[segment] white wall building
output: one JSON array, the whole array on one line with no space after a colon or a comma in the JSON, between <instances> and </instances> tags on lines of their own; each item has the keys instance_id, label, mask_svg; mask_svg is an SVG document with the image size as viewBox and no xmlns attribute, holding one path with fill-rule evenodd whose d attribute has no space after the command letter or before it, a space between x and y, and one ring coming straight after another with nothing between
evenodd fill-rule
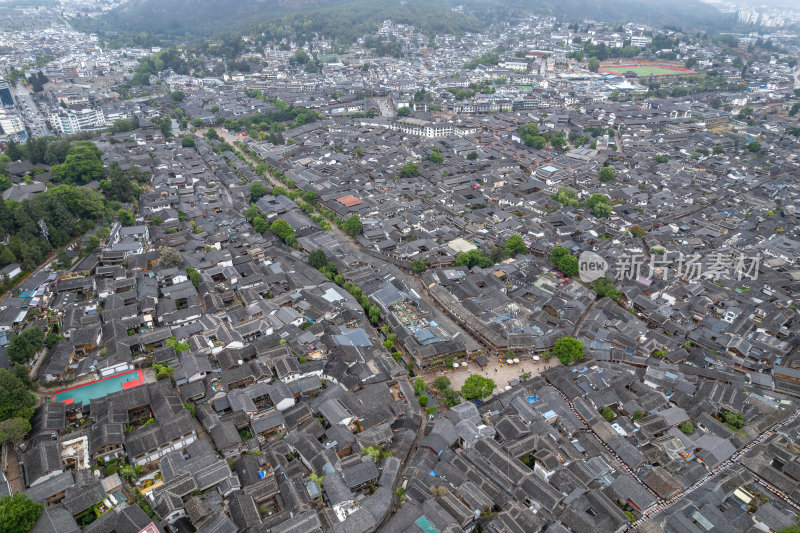
<instances>
[{"instance_id":1,"label":"white wall building","mask_svg":"<svg viewBox=\"0 0 800 533\"><path fill-rule=\"evenodd\" d=\"M63 135L67 135L82 132L99 130L105 128L107 123L102 110L96 109L86 108L77 111L73 110L58 109L51 111L48 115L48 119L54 129Z\"/></svg>"}]
</instances>

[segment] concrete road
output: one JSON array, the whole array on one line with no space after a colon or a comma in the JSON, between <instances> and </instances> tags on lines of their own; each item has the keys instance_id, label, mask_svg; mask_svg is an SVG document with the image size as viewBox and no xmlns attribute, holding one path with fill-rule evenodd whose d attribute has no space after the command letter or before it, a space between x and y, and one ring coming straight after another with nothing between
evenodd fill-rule
<instances>
[{"instance_id":1,"label":"concrete road","mask_svg":"<svg viewBox=\"0 0 800 533\"><path fill-rule=\"evenodd\" d=\"M17 106L21 113L24 123L30 130L33 137L39 137L46 136L50 134L46 124L46 118L40 111L28 89L23 83L17 82L12 88Z\"/></svg>"}]
</instances>

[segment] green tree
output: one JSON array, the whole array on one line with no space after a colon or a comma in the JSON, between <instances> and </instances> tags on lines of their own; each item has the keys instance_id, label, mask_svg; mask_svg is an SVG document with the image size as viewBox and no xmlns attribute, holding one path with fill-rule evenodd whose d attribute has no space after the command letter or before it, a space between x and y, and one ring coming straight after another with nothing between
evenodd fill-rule
<instances>
[{"instance_id":1,"label":"green tree","mask_svg":"<svg viewBox=\"0 0 800 533\"><path fill-rule=\"evenodd\" d=\"M342 230L350 236L355 237L362 232L362 222L360 218L357 214L353 214L345 220L342 226Z\"/></svg>"},{"instance_id":2,"label":"green tree","mask_svg":"<svg viewBox=\"0 0 800 533\"><path fill-rule=\"evenodd\" d=\"M320 269L328 264L328 259L324 251L320 249L310 251L308 261L311 266L317 269Z\"/></svg>"},{"instance_id":3,"label":"green tree","mask_svg":"<svg viewBox=\"0 0 800 533\"><path fill-rule=\"evenodd\" d=\"M475 151L471 151L473 152L469 152L466 157L467 160L472 161L476 160L478 157L478 153Z\"/></svg>"},{"instance_id":4,"label":"green tree","mask_svg":"<svg viewBox=\"0 0 800 533\"><path fill-rule=\"evenodd\" d=\"M368 310L368 316L370 321L373 325L377 325L380 320L380 310L377 306L373 305L369 305ZM361 298L366 298L365 296Z\"/></svg>"},{"instance_id":5,"label":"green tree","mask_svg":"<svg viewBox=\"0 0 800 533\"><path fill-rule=\"evenodd\" d=\"M424 379L420 377L417 377L414 382L413 385L415 393L418 396L422 394L425 391L426 387L426 383Z\"/></svg>"},{"instance_id":6,"label":"green tree","mask_svg":"<svg viewBox=\"0 0 800 533\"><path fill-rule=\"evenodd\" d=\"M120 222L123 226L132 226L136 224L133 214L130 210L119 209L117 213L117 217Z\"/></svg>"},{"instance_id":7,"label":"green tree","mask_svg":"<svg viewBox=\"0 0 800 533\"><path fill-rule=\"evenodd\" d=\"M574 256L568 254L559 258L555 266L564 274L569 277L573 277L577 275L579 270L579 266L578 259Z\"/></svg>"},{"instance_id":8,"label":"green tree","mask_svg":"<svg viewBox=\"0 0 800 533\"><path fill-rule=\"evenodd\" d=\"M461 389L461 394L464 398L472 400L479 400L488 396L489 396L496 387L495 383L492 379L476 374L474 374L468 377Z\"/></svg>"},{"instance_id":9,"label":"green tree","mask_svg":"<svg viewBox=\"0 0 800 533\"><path fill-rule=\"evenodd\" d=\"M412 272L419 274L423 273L427 268L430 264L430 262L426 260L414 260L411 265Z\"/></svg>"},{"instance_id":10,"label":"green tree","mask_svg":"<svg viewBox=\"0 0 800 533\"><path fill-rule=\"evenodd\" d=\"M436 164L440 164L443 162L443 158L442 154L438 151L434 151L430 154L429 159L430 161Z\"/></svg>"},{"instance_id":11,"label":"green tree","mask_svg":"<svg viewBox=\"0 0 800 533\"><path fill-rule=\"evenodd\" d=\"M404 117L409 117L411 114L411 109L405 106L403 106L397 110L397 117L403 118Z\"/></svg>"},{"instance_id":12,"label":"green tree","mask_svg":"<svg viewBox=\"0 0 800 533\"><path fill-rule=\"evenodd\" d=\"M420 406L425 407L428 405L429 399L427 395L421 395L418 400Z\"/></svg>"},{"instance_id":13,"label":"green tree","mask_svg":"<svg viewBox=\"0 0 800 533\"><path fill-rule=\"evenodd\" d=\"M8 142L6 150L4 153L12 162L17 161L23 158L24 154L18 143L12 140Z\"/></svg>"},{"instance_id":14,"label":"green tree","mask_svg":"<svg viewBox=\"0 0 800 533\"><path fill-rule=\"evenodd\" d=\"M268 189L261 181L256 181L251 183L250 188L250 196L251 202L255 202L262 197L268 194Z\"/></svg>"},{"instance_id":15,"label":"green tree","mask_svg":"<svg viewBox=\"0 0 800 533\"><path fill-rule=\"evenodd\" d=\"M748 144L747 147L748 150L753 153L757 153L761 152L762 147L760 143L753 141Z\"/></svg>"},{"instance_id":16,"label":"green tree","mask_svg":"<svg viewBox=\"0 0 800 533\"><path fill-rule=\"evenodd\" d=\"M557 150L561 150L566 146L567 142L562 136L553 135L550 139L550 143L553 148Z\"/></svg>"},{"instance_id":17,"label":"green tree","mask_svg":"<svg viewBox=\"0 0 800 533\"><path fill-rule=\"evenodd\" d=\"M9 361L13 363L25 364L37 353L43 349L45 337L43 331L37 326L32 326L27 328L20 333L12 337L7 348L7 353Z\"/></svg>"},{"instance_id":18,"label":"green tree","mask_svg":"<svg viewBox=\"0 0 800 533\"><path fill-rule=\"evenodd\" d=\"M600 169L598 175L600 182L609 182L615 179L615 175L614 170L608 167L604 167Z\"/></svg>"},{"instance_id":19,"label":"green tree","mask_svg":"<svg viewBox=\"0 0 800 533\"><path fill-rule=\"evenodd\" d=\"M556 194L552 195L552 199L564 205L575 207L579 206L580 202L577 192L571 189L563 188L559 188Z\"/></svg>"},{"instance_id":20,"label":"green tree","mask_svg":"<svg viewBox=\"0 0 800 533\"><path fill-rule=\"evenodd\" d=\"M247 210L245 212L245 217L248 221L252 221L255 217L259 215L259 211L256 205L252 203L251 203Z\"/></svg>"},{"instance_id":21,"label":"green tree","mask_svg":"<svg viewBox=\"0 0 800 533\"><path fill-rule=\"evenodd\" d=\"M459 392L451 388L447 388L442 391L440 397L442 402L449 407L453 407L461 403L461 397Z\"/></svg>"},{"instance_id":22,"label":"green tree","mask_svg":"<svg viewBox=\"0 0 800 533\"><path fill-rule=\"evenodd\" d=\"M411 163L407 163L403 165L400 171L400 176L404 178L413 178L419 176L419 169L417 164Z\"/></svg>"},{"instance_id":23,"label":"green tree","mask_svg":"<svg viewBox=\"0 0 800 533\"><path fill-rule=\"evenodd\" d=\"M487 257L494 263L499 263L503 261L509 257L510 253L506 251L505 247L493 246L489 251Z\"/></svg>"},{"instance_id":24,"label":"green tree","mask_svg":"<svg viewBox=\"0 0 800 533\"><path fill-rule=\"evenodd\" d=\"M283 242L289 246L295 246L297 242L294 228L289 223L282 219L277 219L270 225L269 229L284 241Z\"/></svg>"},{"instance_id":25,"label":"green tree","mask_svg":"<svg viewBox=\"0 0 800 533\"><path fill-rule=\"evenodd\" d=\"M565 366L570 364L575 361L582 360L583 358L584 346L582 342L572 337L567 336L559 339L554 343L553 353L558 360Z\"/></svg>"},{"instance_id":26,"label":"green tree","mask_svg":"<svg viewBox=\"0 0 800 533\"><path fill-rule=\"evenodd\" d=\"M177 355L178 354L191 348L190 344L186 343L182 343L178 341L175 337L169 337L166 342L166 345L174 348Z\"/></svg>"},{"instance_id":27,"label":"green tree","mask_svg":"<svg viewBox=\"0 0 800 533\"><path fill-rule=\"evenodd\" d=\"M742 414L737 412L731 411L723 411L723 419L725 423L734 428L738 430L742 428L744 424Z\"/></svg>"},{"instance_id":28,"label":"green tree","mask_svg":"<svg viewBox=\"0 0 800 533\"><path fill-rule=\"evenodd\" d=\"M605 203L608 204L609 200L605 194L599 193L594 193L586 202L586 208L593 209L596 205Z\"/></svg>"},{"instance_id":29,"label":"green tree","mask_svg":"<svg viewBox=\"0 0 800 533\"><path fill-rule=\"evenodd\" d=\"M124 465L119 470L119 475L124 479L129 482L136 476L136 471L134 466L130 465Z\"/></svg>"},{"instance_id":30,"label":"green tree","mask_svg":"<svg viewBox=\"0 0 800 533\"><path fill-rule=\"evenodd\" d=\"M435 379L433 384L435 388L441 391L450 387L451 383L450 379L446 376L440 376Z\"/></svg>"},{"instance_id":31,"label":"green tree","mask_svg":"<svg viewBox=\"0 0 800 533\"><path fill-rule=\"evenodd\" d=\"M515 234L508 238L505 244L504 248L506 253L513 257L519 254L527 254L529 250L525 244L521 236Z\"/></svg>"},{"instance_id":32,"label":"green tree","mask_svg":"<svg viewBox=\"0 0 800 533\"><path fill-rule=\"evenodd\" d=\"M613 282L609 278L604 276L592 282L591 287L597 294L598 298L608 297L614 299L619 298L622 294L615 286Z\"/></svg>"},{"instance_id":33,"label":"green tree","mask_svg":"<svg viewBox=\"0 0 800 533\"><path fill-rule=\"evenodd\" d=\"M16 493L9 496L0 497L0 532L5 533L26 533L34 527L42 512L43 506L31 499L28 495L20 493Z\"/></svg>"},{"instance_id":34,"label":"green tree","mask_svg":"<svg viewBox=\"0 0 800 533\"><path fill-rule=\"evenodd\" d=\"M480 250L476 249L463 253L457 255L455 263L455 266L465 266L472 269L474 266L478 266L482 268L486 268L490 267L495 263L488 257L484 256Z\"/></svg>"},{"instance_id":35,"label":"green tree","mask_svg":"<svg viewBox=\"0 0 800 533\"><path fill-rule=\"evenodd\" d=\"M686 421L686 422L680 425L679 428L683 433L689 435L694 433L694 428L692 422L688 421Z\"/></svg>"},{"instance_id":36,"label":"green tree","mask_svg":"<svg viewBox=\"0 0 800 533\"><path fill-rule=\"evenodd\" d=\"M7 442L9 442L15 445L21 443L27 434L31 429L31 424L26 418L12 418L0 422L0 444Z\"/></svg>"},{"instance_id":37,"label":"green tree","mask_svg":"<svg viewBox=\"0 0 800 533\"><path fill-rule=\"evenodd\" d=\"M187 135L182 138L181 142L181 146L185 148L192 148L196 146L193 137Z\"/></svg>"},{"instance_id":38,"label":"green tree","mask_svg":"<svg viewBox=\"0 0 800 533\"><path fill-rule=\"evenodd\" d=\"M588 67L591 72L598 72L600 66L600 62L597 58L593 57L588 60Z\"/></svg>"},{"instance_id":39,"label":"green tree","mask_svg":"<svg viewBox=\"0 0 800 533\"><path fill-rule=\"evenodd\" d=\"M202 278L200 274L197 270L192 267L187 267L186 272L189 279L195 287L198 287L202 280Z\"/></svg>"},{"instance_id":40,"label":"green tree","mask_svg":"<svg viewBox=\"0 0 800 533\"><path fill-rule=\"evenodd\" d=\"M161 120L159 124L159 129L162 134L162 136L166 139L172 136L172 129L171 118L168 116L164 116Z\"/></svg>"},{"instance_id":41,"label":"green tree","mask_svg":"<svg viewBox=\"0 0 800 533\"><path fill-rule=\"evenodd\" d=\"M95 235L90 235L87 241L86 251L92 251L96 249L100 244L100 239Z\"/></svg>"},{"instance_id":42,"label":"green tree","mask_svg":"<svg viewBox=\"0 0 800 533\"><path fill-rule=\"evenodd\" d=\"M9 247L4 246L0 252L0 266L5 266L10 264L16 262L16 257Z\"/></svg>"},{"instance_id":43,"label":"green tree","mask_svg":"<svg viewBox=\"0 0 800 533\"><path fill-rule=\"evenodd\" d=\"M56 259L58 267L62 269L67 269L71 266L72 262L70 257L63 248L60 248L57 253Z\"/></svg>"},{"instance_id":44,"label":"green tree","mask_svg":"<svg viewBox=\"0 0 800 533\"><path fill-rule=\"evenodd\" d=\"M107 179L101 182L108 195L113 199L122 202L128 202L134 199L135 193L134 186L130 177L126 176L118 163L114 161L109 168Z\"/></svg>"},{"instance_id":45,"label":"green tree","mask_svg":"<svg viewBox=\"0 0 800 533\"><path fill-rule=\"evenodd\" d=\"M183 91L177 90L170 93L173 100L173 101L177 102L181 102L183 101L185 97L185 93Z\"/></svg>"},{"instance_id":46,"label":"green tree","mask_svg":"<svg viewBox=\"0 0 800 533\"><path fill-rule=\"evenodd\" d=\"M596 218L605 218L609 216L613 211L612 206L608 203L599 203L592 208L592 212Z\"/></svg>"},{"instance_id":47,"label":"green tree","mask_svg":"<svg viewBox=\"0 0 800 533\"><path fill-rule=\"evenodd\" d=\"M614 412L610 407L606 406L606 407L601 408L600 413L603 417L605 419L610 422L615 419L615 414Z\"/></svg>"},{"instance_id":48,"label":"green tree","mask_svg":"<svg viewBox=\"0 0 800 533\"><path fill-rule=\"evenodd\" d=\"M72 144L63 163L55 165L51 168L51 174L55 182L83 185L93 181L100 181L106 172L101 159L102 153L93 142L86 141L79 141Z\"/></svg>"},{"instance_id":49,"label":"green tree","mask_svg":"<svg viewBox=\"0 0 800 533\"><path fill-rule=\"evenodd\" d=\"M270 227L267 221L263 217L259 215L253 219L253 226L255 231L262 234L267 231Z\"/></svg>"},{"instance_id":50,"label":"green tree","mask_svg":"<svg viewBox=\"0 0 800 533\"><path fill-rule=\"evenodd\" d=\"M586 202L586 207L592 210L592 213L599 218L607 217L611 213L613 209L607 196L601 193L594 193Z\"/></svg>"},{"instance_id":51,"label":"green tree","mask_svg":"<svg viewBox=\"0 0 800 533\"><path fill-rule=\"evenodd\" d=\"M15 372L4 369L0 369L0 420L5 420L11 418L21 418L29 420L33 414L36 396L25 383Z\"/></svg>"}]
</instances>

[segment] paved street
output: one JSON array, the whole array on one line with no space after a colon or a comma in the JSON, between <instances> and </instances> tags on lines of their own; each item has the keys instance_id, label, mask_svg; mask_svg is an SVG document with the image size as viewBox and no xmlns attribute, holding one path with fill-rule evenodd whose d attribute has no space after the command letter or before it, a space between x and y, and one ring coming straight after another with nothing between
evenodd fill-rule
<instances>
[{"instance_id":1,"label":"paved street","mask_svg":"<svg viewBox=\"0 0 800 533\"><path fill-rule=\"evenodd\" d=\"M25 124L30 130L33 137L40 137L49 135L45 117L41 114L28 89L23 83L17 82L12 88L17 105L22 115Z\"/></svg>"}]
</instances>

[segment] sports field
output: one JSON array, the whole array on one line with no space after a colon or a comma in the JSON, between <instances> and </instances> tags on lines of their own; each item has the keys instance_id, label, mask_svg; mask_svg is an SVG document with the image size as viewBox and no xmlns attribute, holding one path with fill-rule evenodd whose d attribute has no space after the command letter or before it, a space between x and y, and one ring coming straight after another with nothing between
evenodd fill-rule
<instances>
[{"instance_id":1,"label":"sports field","mask_svg":"<svg viewBox=\"0 0 800 533\"><path fill-rule=\"evenodd\" d=\"M633 72L639 77L652 75L656 76L669 75L694 74L695 71L677 66L667 65L611 65L601 66L597 72L623 75L628 72Z\"/></svg>"}]
</instances>

